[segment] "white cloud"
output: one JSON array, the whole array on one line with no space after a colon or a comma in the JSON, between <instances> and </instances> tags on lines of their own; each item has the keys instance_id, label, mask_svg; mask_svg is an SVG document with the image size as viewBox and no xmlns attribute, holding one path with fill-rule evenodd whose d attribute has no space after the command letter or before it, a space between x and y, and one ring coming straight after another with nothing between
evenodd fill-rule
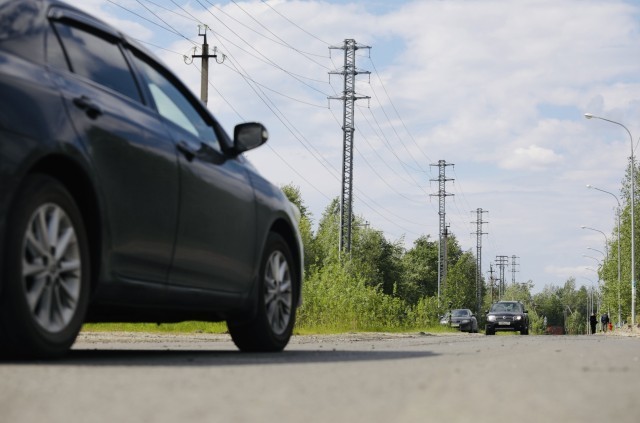
<instances>
[{"instance_id":1,"label":"white cloud","mask_svg":"<svg viewBox=\"0 0 640 423\"><path fill-rule=\"evenodd\" d=\"M562 162L562 157L550 149L540 147L536 145L531 145L525 148L519 148L515 149L510 157L504 159L500 165L506 169L515 169L523 171L530 170L538 171L545 170Z\"/></svg>"}]
</instances>

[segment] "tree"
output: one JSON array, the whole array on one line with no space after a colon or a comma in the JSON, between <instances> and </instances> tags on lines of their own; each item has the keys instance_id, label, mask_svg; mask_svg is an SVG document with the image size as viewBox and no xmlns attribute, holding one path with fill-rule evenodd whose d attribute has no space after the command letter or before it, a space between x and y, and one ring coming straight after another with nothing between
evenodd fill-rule
<instances>
[{"instance_id":1,"label":"tree","mask_svg":"<svg viewBox=\"0 0 640 423\"><path fill-rule=\"evenodd\" d=\"M420 237L414 241L413 247L405 253L402 259L403 267L403 282L400 288L406 300L412 304L416 304L421 297L437 296L438 270L438 243L434 241L430 241L428 235Z\"/></svg>"},{"instance_id":2,"label":"tree","mask_svg":"<svg viewBox=\"0 0 640 423\"><path fill-rule=\"evenodd\" d=\"M304 250L304 254L305 272L308 272L309 268L313 262L316 255L316 249L313 236L311 216L306 206L305 205L298 187L291 184L280 187L291 203L298 207L301 217L299 225L299 229L303 244Z\"/></svg>"},{"instance_id":3,"label":"tree","mask_svg":"<svg viewBox=\"0 0 640 423\"><path fill-rule=\"evenodd\" d=\"M312 264L317 267L321 268L330 260L335 261L338 259L340 214L340 206L338 198L334 198L325 209L319 223L314 239L315 250L313 251Z\"/></svg>"},{"instance_id":4,"label":"tree","mask_svg":"<svg viewBox=\"0 0 640 423\"><path fill-rule=\"evenodd\" d=\"M444 293L445 302L452 302L454 308L467 308L475 310L476 306L476 261L475 257L470 251L462 252L458 250L457 259L448 271Z\"/></svg>"},{"instance_id":5,"label":"tree","mask_svg":"<svg viewBox=\"0 0 640 423\"><path fill-rule=\"evenodd\" d=\"M382 232L370 228L361 224L357 224L354 228L352 239L351 259L356 269L363 275L364 275L368 285L381 288L382 292L388 295L395 295L395 288L402 278L402 271L401 258L403 253L402 240L392 243L385 238Z\"/></svg>"}]
</instances>

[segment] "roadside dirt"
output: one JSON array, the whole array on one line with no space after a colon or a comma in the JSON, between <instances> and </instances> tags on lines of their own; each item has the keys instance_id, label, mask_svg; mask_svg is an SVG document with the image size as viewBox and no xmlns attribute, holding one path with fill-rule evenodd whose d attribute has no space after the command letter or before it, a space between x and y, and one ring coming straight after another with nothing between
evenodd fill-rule
<instances>
[{"instance_id":1,"label":"roadside dirt","mask_svg":"<svg viewBox=\"0 0 640 423\"><path fill-rule=\"evenodd\" d=\"M615 328L611 331L607 331L604 335L608 336L612 336L635 337L640 337L640 327L638 326L634 328L629 325L621 328Z\"/></svg>"},{"instance_id":2,"label":"roadside dirt","mask_svg":"<svg viewBox=\"0 0 640 423\"><path fill-rule=\"evenodd\" d=\"M162 343L203 342L231 342L231 337L227 334L217 334L195 333L190 334L178 333L123 332L98 332L82 331L76 340L76 344L93 344L116 343L126 344L133 343ZM340 342L353 342L405 338L456 336L478 336L480 335L457 332L429 333L423 332L401 333L369 332L351 332L342 334L320 335L294 335L289 343L296 344L316 343L325 341Z\"/></svg>"}]
</instances>

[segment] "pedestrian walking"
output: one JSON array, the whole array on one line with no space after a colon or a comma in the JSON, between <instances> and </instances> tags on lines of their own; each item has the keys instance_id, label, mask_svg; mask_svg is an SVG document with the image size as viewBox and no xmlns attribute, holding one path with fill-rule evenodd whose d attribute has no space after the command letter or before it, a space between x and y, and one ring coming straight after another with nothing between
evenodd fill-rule
<instances>
[{"instance_id":1,"label":"pedestrian walking","mask_svg":"<svg viewBox=\"0 0 640 423\"><path fill-rule=\"evenodd\" d=\"M590 317L591 334L595 334L596 332L597 318L595 314L596 313L592 313Z\"/></svg>"},{"instance_id":2,"label":"pedestrian walking","mask_svg":"<svg viewBox=\"0 0 640 423\"><path fill-rule=\"evenodd\" d=\"M608 313L605 312L601 317L602 331L606 333L609 326L610 319L609 318Z\"/></svg>"}]
</instances>

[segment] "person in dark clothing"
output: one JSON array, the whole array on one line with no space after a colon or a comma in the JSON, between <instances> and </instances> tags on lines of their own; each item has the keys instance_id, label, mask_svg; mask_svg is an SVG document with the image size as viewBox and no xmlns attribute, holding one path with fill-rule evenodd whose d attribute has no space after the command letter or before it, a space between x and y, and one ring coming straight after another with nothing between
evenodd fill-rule
<instances>
[{"instance_id":1,"label":"person in dark clothing","mask_svg":"<svg viewBox=\"0 0 640 423\"><path fill-rule=\"evenodd\" d=\"M597 318L595 314L596 313L592 313L590 317L591 334L595 334L596 332Z\"/></svg>"},{"instance_id":2,"label":"person in dark clothing","mask_svg":"<svg viewBox=\"0 0 640 423\"><path fill-rule=\"evenodd\" d=\"M610 320L608 315L609 314L605 312L601 317L602 330L603 332L607 332Z\"/></svg>"}]
</instances>

